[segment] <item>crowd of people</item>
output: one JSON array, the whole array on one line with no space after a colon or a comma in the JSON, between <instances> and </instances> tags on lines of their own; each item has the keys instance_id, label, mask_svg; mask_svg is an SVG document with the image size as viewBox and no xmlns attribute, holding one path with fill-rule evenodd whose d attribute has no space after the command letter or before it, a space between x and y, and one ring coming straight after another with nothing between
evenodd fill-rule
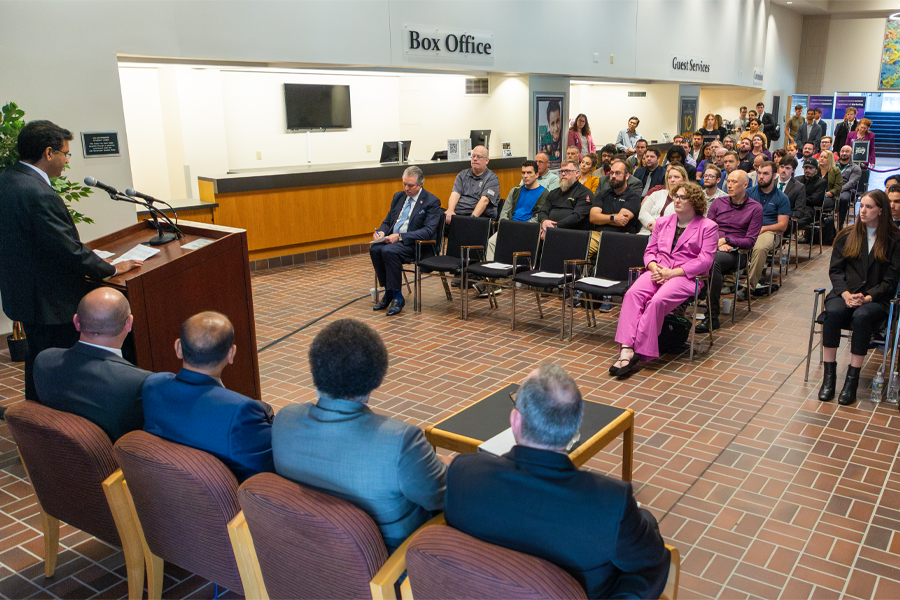
<instances>
[{"instance_id":1,"label":"crowd of people","mask_svg":"<svg viewBox=\"0 0 900 600\"><path fill-rule=\"evenodd\" d=\"M695 327L700 334L721 328L721 293L728 277L737 300L773 294L777 288L763 278L766 267L777 269L783 245L813 243L814 235L838 241L831 260L842 254L843 242L871 216L879 212L895 230L887 194L870 192L862 196L860 215L853 226L844 228L851 207L855 205L861 175L874 164L873 136L868 119L856 120L856 108L849 109L831 137L818 109L809 108L805 121L800 118L803 106L795 106L795 115L785 124L785 147L770 149L781 133L774 117L760 101L753 111L741 106L740 116L727 126L720 115L707 114L702 128L687 135L677 135L666 152L649 144L639 131L640 118L632 116L613 142L598 146L593 137L587 115L579 114L571 121L564 158L558 171L549 170L550 157L542 152L521 165L522 179L502 200L497 177L488 168L487 148L473 148L471 168L461 172L455 182L446 215L448 225L454 215L488 216L539 223L542 237L552 227L591 231L588 261L594 261L604 230L650 236L644 258L646 270L623 298L616 337L621 350L609 373L620 378L630 373L639 361L649 361L660 356L657 341L665 315L692 296L697 276L708 275L708 318ZM399 192L374 239L403 242L373 245L370 255L386 296L373 308L392 316L403 310L400 270L415 254L410 240L433 237L440 207L435 202L430 209L422 204L424 176L416 166L404 172L405 195ZM883 309L897 285L890 270L878 273L878 284L891 288L888 297L872 296ZM852 142L866 139L871 147L865 162L854 162ZM472 284L482 298L503 291L482 282ZM827 362L823 400L834 396L828 382L834 366ZM393 274L385 273L383 256L398 254L392 265ZM486 258L492 261L497 234L490 238ZM855 398L855 387L840 399L845 404ZM881 248L874 256L890 258L890 252ZM830 316L836 309L835 301L825 307ZM611 303L603 302L600 311L612 311ZM736 275L746 269L746 285ZM875 306L861 312L879 314ZM888 243L883 231L878 243ZM835 291L844 287L833 281ZM832 280L840 275L832 268ZM845 325L849 316L837 320Z\"/></svg>"}]
</instances>

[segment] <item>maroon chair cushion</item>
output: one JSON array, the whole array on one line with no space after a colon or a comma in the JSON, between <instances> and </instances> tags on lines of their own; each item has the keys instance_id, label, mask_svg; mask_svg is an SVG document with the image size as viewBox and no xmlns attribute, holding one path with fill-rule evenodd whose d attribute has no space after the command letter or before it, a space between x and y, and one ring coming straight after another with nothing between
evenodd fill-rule
<instances>
[{"instance_id":1,"label":"maroon chair cushion","mask_svg":"<svg viewBox=\"0 0 900 600\"><path fill-rule=\"evenodd\" d=\"M308 489L272 473L264 473L253 476L243 483L237 494L253 540L267 592L271 598L309 598L350 599L371 597L369 581L389 557L379 530L368 515L350 502Z\"/></svg>"},{"instance_id":2,"label":"maroon chair cushion","mask_svg":"<svg viewBox=\"0 0 900 600\"><path fill-rule=\"evenodd\" d=\"M423 529L411 540L406 553L407 571L415 600L476 599L492 600L500 598L533 599L586 599L585 591L575 579L561 568L542 559L481 541L448 526L431 526Z\"/></svg>"},{"instance_id":3,"label":"maroon chair cushion","mask_svg":"<svg viewBox=\"0 0 900 600\"><path fill-rule=\"evenodd\" d=\"M157 556L229 589L244 593L226 525L240 510L237 499L237 480L230 470L218 459L202 451L170 442L143 431L132 431L118 440L113 450L122 469L150 550Z\"/></svg>"},{"instance_id":4,"label":"maroon chair cushion","mask_svg":"<svg viewBox=\"0 0 900 600\"><path fill-rule=\"evenodd\" d=\"M63 412L27 400L8 407L5 418L23 459L41 507L50 516L117 546L121 544L101 483L118 468L110 439L97 425L79 416Z\"/></svg>"}]
</instances>

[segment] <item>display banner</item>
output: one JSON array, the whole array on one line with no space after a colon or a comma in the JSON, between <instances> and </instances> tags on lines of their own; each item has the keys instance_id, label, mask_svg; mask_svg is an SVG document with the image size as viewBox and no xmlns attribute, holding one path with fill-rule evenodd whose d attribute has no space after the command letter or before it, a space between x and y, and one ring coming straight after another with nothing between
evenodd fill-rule
<instances>
[{"instance_id":1,"label":"display banner","mask_svg":"<svg viewBox=\"0 0 900 600\"><path fill-rule=\"evenodd\" d=\"M556 169L560 167L564 149L564 141L562 137L567 134L563 129L563 123L562 116L567 114L565 104L566 94L536 93L534 97L535 135L536 145L535 154L539 152L548 153L551 169Z\"/></svg>"},{"instance_id":2,"label":"display banner","mask_svg":"<svg viewBox=\"0 0 900 600\"><path fill-rule=\"evenodd\" d=\"M866 97L862 96L838 96L835 101L834 110L834 119L837 121L843 120L847 108L854 107L857 109L856 119L860 120L864 118L864 114L866 102Z\"/></svg>"}]
</instances>

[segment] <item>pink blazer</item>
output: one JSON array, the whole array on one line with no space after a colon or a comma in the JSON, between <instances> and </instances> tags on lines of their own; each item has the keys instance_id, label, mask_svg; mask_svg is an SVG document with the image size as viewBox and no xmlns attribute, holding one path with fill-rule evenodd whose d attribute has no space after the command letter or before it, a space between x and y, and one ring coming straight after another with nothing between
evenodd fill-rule
<instances>
[{"instance_id":1,"label":"pink blazer","mask_svg":"<svg viewBox=\"0 0 900 600\"><path fill-rule=\"evenodd\" d=\"M570 130L569 129L567 139L567 147L574 146L578 147L580 153L581 153L580 140L578 132ZM596 152L596 148L591 135L586 137L588 144L588 149L589 153Z\"/></svg>"},{"instance_id":2,"label":"pink blazer","mask_svg":"<svg viewBox=\"0 0 900 600\"><path fill-rule=\"evenodd\" d=\"M672 245L677 224L677 215L674 214L658 218L652 232L644 256L644 262L646 266L652 261L665 268L682 268L689 279L708 274L715 257L718 244L718 227L715 222L698 214L691 221L673 249Z\"/></svg>"}]
</instances>

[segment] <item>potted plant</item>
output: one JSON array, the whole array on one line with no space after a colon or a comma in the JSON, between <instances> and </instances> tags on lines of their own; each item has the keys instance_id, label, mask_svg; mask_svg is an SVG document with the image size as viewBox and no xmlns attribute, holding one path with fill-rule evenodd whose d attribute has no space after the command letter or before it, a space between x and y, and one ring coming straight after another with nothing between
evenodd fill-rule
<instances>
[{"instance_id":1,"label":"potted plant","mask_svg":"<svg viewBox=\"0 0 900 600\"><path fill-rule=\"evenodd\" d=\"M16 144L19 133L25 124L24 111L13 102L9 102L0 109L0 172L17 163L19 159ZM65 175L50 179L53 188L63 199L75 223L85 223L92 224L93 220L73 208L73 203L90 194L93 189L69 181ZM7 340L11 358L15 362L24 361L28 351L27 342L22 324L14 321L12 334L7 336Z\"/></svg>"}]
</instances>

